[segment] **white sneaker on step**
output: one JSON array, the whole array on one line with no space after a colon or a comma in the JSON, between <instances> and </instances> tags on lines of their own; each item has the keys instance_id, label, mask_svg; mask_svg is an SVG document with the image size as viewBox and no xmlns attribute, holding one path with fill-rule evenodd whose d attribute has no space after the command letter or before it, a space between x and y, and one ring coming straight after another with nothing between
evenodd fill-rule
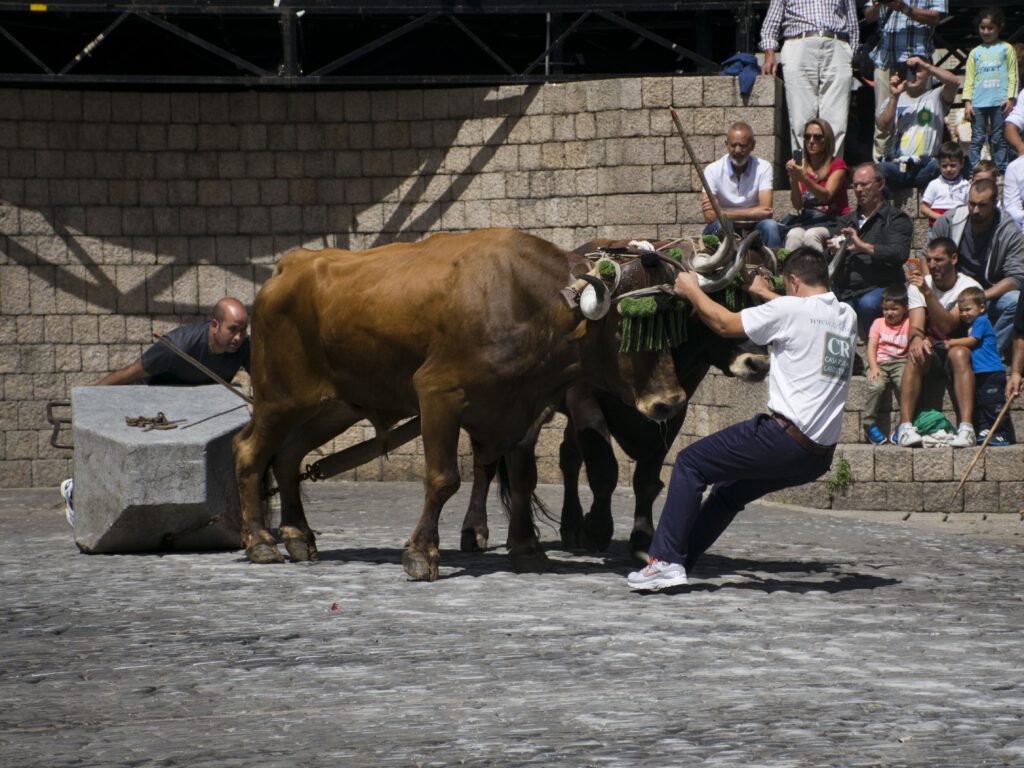
<instances>
[{"instance_id":1,"label":"white sneaker on step","mask_svg":"<svg viewBox=\"0 0 1024 768\"><path fill-rule=\"evenodd\" d=\"M630 589L641 591L656 591L667 588L687 584L687 579L684 565L662 561L652 557L646 566L642 570L631 572L627 577L627 582Z\"/></svg>"},{"instance_id":2,"label":"white sneaker on step","mask_svg":"<svg viewBox=\"0 0 1024 768\"><path fill-rule=\"evenodd\" d=\"M948 443L955 448L974 447L976 444L976 436L973 426L969 423L961 423L958 429L956 436Z\"/></svg>"}]
</instances>

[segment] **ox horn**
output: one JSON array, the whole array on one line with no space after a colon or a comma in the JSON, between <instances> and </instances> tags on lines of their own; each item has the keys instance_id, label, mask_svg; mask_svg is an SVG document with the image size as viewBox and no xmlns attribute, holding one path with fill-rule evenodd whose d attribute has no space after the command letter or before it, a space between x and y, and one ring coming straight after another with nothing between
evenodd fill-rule
<instances>
[{"instance_id":1,"label":"ox horn","mask_svg":"<svg viewBox=\"0 0 1024 768\"><path fill-rule=\"evenodd\" d=\"M726 269L710 277L699 275L698 281L702 290L706 293L714 293L728 286L736 277L743 266L747 252L756 242L760 243L760 233L755 231L746 236L741 242L737 250L733 263Z\"/></svg>"},{"instance_id":2,"label":"ox horn","mask_svg":"<svg viewBox=\"0 0 1024 768\"><path fill-rule=\"evenodd\" d=\"M698 174L703 190L712 206L720 226L722 235L720 246L712 256L702 256L695 253L692 265L694 271L704 274L711 273L722 266L734 246L734 235L731 222L723 213L716 197L711 191L702 167L698 162L687 135L675 110L671 109L671 117L688 155Z\"/></svg>"},{"instance_id":3,"label":"ox horn","mask_svg":"<svg viewBox=\"0 0 1024 768\"><path fill-rule=\"evenodd\" d=\"M611 294L607 287L600 278L592 274L583 275L580 279L588 284L581 293L579 299L579 306L582 313L588 320L599 320L606 316L611 306Z\"/></svg>"},{"instance_id":4,"label":"ox horn","mask_svg":"<svg viewBox=\"0 0 1024 768\"><path fill-rule=\"evenodd\" d=\"M847 243L849 242L844 239L843 243L831 260L828 266L828 275L831 286L834 275L842 269L847 255Z\"/></svg>"}]
</instances>

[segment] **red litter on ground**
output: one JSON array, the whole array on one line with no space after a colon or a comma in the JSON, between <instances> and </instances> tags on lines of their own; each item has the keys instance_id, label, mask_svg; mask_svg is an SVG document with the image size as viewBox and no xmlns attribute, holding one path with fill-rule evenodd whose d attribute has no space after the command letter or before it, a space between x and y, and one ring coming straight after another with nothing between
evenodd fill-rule
<instances>
[{"instance_id":1,"label":"red litter on ground","mask_svg":"<svg viewBox=\"0 0 1024 768\"><path fill-rule=\"evenodd\" d=\"M337 615L341 613L340 605L336 602L332 602L328 610L329 614L333 615Z\"/></svg>"}]
</instances>

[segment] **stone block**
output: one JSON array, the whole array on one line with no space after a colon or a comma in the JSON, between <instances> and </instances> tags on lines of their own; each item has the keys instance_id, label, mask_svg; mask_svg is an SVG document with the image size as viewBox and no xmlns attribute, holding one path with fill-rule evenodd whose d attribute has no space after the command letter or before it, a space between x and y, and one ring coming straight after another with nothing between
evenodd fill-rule
<instances>
[{"instance_id":1,"label":"stone block","mask_svg":"<svg viewBox=\"0 0 1024 768\"><path fill-rule=\"evenodd\" d=\"M888 509L895 511L917 512L922 511L923 507L922 483L909 482L910 475L909 468L905 479L897 482L890 482L887 489Z\"/></svg>"},{"instance_id":2,"label":"stone block","mask_svg":"<svg viewBox=\"0 0 1024 768\"><path fill-rule=\"evenodd\" d=\"M71 392L75 451L74 480L75 540L81 550L88 553L237 548L239 544L240 514L230 438L247 422L250 415L239 399L217 385L187 388L135 386L127 387L78 387ZM125 424L125 417L156 416L157 412L164 412L169 420L186 419L177 429L145 431Z\"/></svg>"},{"instance_id":3,"label":"stone block","mask_svg":"<svg viewBox=\"0 0 1024 768\"><path fill-rule=\"evenodd\" d=\"M1024 445L1015 445L1000 447L988 447L979 463L984 465L984 476L985 480L1006 481L1016 481L1024 478ZM976 466L972 474L972 479L980 479L979 467ZM973 458L974 451L964 452Z\"/></svg>"},{"instance_id":4,"label":"stone block","mask_svg":"<svg viewBox=\"0 0 1024 768\"><path fill-rule=\"evenodd\" d=\"M844 489L837 489L832 499L832 509L883 510L889 509L888 498L888 484L880 482L855 482Z\"/></svg>"},{"instance_id":5,"label":"stone block","mask_svg":"<svg viewBox=\"0 0 1024 768\"><path fill-rule=\"evenodd\" d=\"M913 478L917 481L951 481L953 470L952 448L938 447L940 448L919 448L913 449Z\"/></svg>"},{"instance_id":6,"label":"stone block","mask_svg":"<svg viewBox=\"0 0 1024 768\"><path fill-rule=\"evenodd\" d=\"M901 483L908 483L913 480L914 450L893 446L876 448L875 477L876 481L885 481Z\"/></svg>"},{"instance_id":7,"label":"stone block","mask_svg":"<svg viewBox=\"0 0 1024 768\"><path fill-rule=\"evenodd\" d=\"M999 506L998 511L1011 513L1024 512L1024 482L999 482Z\"/></svg>"},{"instance_id":8,"label":"stone block","mask_svg":"<svg viewBox=\"0 0 1024 768\"><path fill-rule=\"evenodd\" d=\"M962 499L963 511L968 512L993 513L999 511L1000 483L981 481L980 476L972 476L977 482L966 482L962 492Z\"/></svg>"}]
</instances>

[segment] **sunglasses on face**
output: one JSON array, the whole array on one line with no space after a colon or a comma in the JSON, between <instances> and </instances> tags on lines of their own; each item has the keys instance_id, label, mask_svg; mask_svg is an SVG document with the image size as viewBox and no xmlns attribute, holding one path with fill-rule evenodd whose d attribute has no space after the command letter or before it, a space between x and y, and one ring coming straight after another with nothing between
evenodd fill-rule
<instances>
[{"instance_id":1,"label":"sunglasses on face","mask_svg":"<svg viewBox=\"0 0 1024 768\"><path fill-rule=\"evenodd\" d=\"M824 134L815 134L805 133L804 136L805 141L824 141Z\"/></svg>"}]
</instances>

